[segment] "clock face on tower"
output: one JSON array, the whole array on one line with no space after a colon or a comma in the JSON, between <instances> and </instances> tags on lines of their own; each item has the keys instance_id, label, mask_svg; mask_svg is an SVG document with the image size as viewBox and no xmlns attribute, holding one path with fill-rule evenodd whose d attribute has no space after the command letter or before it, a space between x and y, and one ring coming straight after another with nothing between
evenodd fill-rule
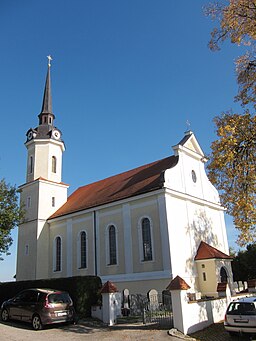
<instances>
[{"instance_id":1,"label":"clock face on tower","mask_svg":"<svg viewBox=\"0 0 256 341\"><path fill-rule=\"evenodd\" d=\"M27 136L28 140L31 140L33 137L33 132L31 131L30 130Z\"/></svg>"},{"instance_id":2,"label":"clock face on tower","mask_svg":"<svg viewBox=\"0 0 256 341\"><path fill-rule=\"evenodd\" d=\"M59 131L55 129L55 130L52 131L52 136L53 138L58 140L59 138L60 140L60 136L61 136Z\"/></svg>"}]
</instances>

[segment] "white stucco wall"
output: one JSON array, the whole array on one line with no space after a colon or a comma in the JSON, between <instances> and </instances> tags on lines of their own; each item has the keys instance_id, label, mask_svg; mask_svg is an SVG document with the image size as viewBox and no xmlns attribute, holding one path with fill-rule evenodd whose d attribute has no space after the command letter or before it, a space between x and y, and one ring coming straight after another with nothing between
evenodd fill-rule
<instances>
[{"instance_id":1,"label":"white stucco wall","mask_svg":"<svg viewBox=\"0 0 256 341\"><path fill-rule=\"evenodd\" d=\"M42 177L49 180L57 182L61 182L62 172L62 154L65 149L63 142L50 139L49 140L45 139L40 140L36 139L37 140L32 140L26 144L27 150L28 150L27 157L27 176L26 181L29 182ZM57 161L56 166L56 173L52 173L52 156L55 156ZM34 158L33 159L33 173L30 172L30 157Z\"/></svg>"},{"instance_id":2,"label":"white stucco wall","mask_svg":"<svg viewBox=\"0 0 256 341\"><path fill-rule=\"evenodd\" d=\"M210 182L207 177L205 170L205 159L203 153L193 135L185 146L178 146L174 147L175 153L179 156L179 160L176 166L165 171L166 203L169 240L171 257L172 273L173 278L177 275L181 277L191 286L191 290L198 291L198 275L194 260L200 242L203 241L225 253L229 254L226 230L224 218L224 211L220 204L218 192ZM195 172L194 177L191 172Z\"/></svg>"}]
</instances>

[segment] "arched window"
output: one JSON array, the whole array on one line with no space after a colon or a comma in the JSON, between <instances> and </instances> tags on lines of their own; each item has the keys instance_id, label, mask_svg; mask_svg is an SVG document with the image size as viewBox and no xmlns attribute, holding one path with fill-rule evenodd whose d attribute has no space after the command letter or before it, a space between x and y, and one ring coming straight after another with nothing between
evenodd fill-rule
<instances>
[{"instance_id":1,"label":"arched window","mask_svg":"<svg viewBox=\"0 0 256 341\"><path fill-rule=\"evenodd\" d=\"M52 156L52 172L55 173L56 173L57 165L57 160L55 156Z\"/></svg>"},{"instance_id":2,"label":"arched window","mask_svg":"<svg viewBox=\"0 0 256 341\"><path fill-rule=\"evenodd\" d=\"M86 268L87 266L87 251L86 238L86 232L84 231L83 230L80 234L80 268Z\"/></svg>"},{"instance_id":3,"label":"arched window","mask_svg":"<svg viewBox=\"0 0 256 341\"><path fill-rule=\"evenodd\" d=\"M55 269L53 270L57 271L61 271L61 253L62 249L61 251L62 246L61 243L61 239L60 237L56 237L55 242Z\"/></svg>"},{"instance_id":4,"label":"arched window","mask_svg":"<svg viewBox=\"0 0 256 341\"><path fill-rule=\"evenodd\" d=\"M33 165L34 167L33 162L33 156L30 156L29 161L29 173L32 174L33 172Z\"/></svg>"},{"instance_id":5,"label":"arched window","mask_svg":"<svg viewBox=\"0 0 256 341\"><path fill-rule=\"evenodd\" d=\"M116 239L116 229L114 225L110 225L108 229L108 233L109 251L109 265L112 265L117 264L117 256Z\"/></svg>"},{"instance_id":6,"label":"arched window","mask_svg":"<svg viewBox=\"0 0 256 341\"><path fill-rule=\"evenodd\" d=\"M147 218L143 218L141 224L142 239L143 253L143 260L146 261L150 261L153 259L152 250L151 230L150 224L150 220Z\"/></svg>"},{"instance_id":7,"label":"arched window","mask_svg":"<svg viewBox=\"0 0 256 341\"><path fill-rule=\"evenodd\" d=\"M227 279L228 277L226 269L223 267L221 267L220 271L221 283L226 282L227 282Z\"/></svg>"}]
</instances>

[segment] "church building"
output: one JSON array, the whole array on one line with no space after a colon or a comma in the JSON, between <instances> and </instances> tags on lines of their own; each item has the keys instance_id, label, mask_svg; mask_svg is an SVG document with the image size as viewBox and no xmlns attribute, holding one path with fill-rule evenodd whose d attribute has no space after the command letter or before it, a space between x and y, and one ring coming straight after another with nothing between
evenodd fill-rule
<instances>
[{"instance_id":1,"label":"church building","mask_svg":"<svg viewBox=\"0 0 256 341\"><path fill-rule=\"evenodd\" d=\"M166 289L171 280L178 275L189 284L191 293L199 292L203 295L216 296L218 283L227 282L232 289L232 274L223 208L220 203L218 192L208 179L205 169L206 158L193 132L188 130L173 147L173 155L105 179L79 187L68 198L67 193L68 185L62 182L62 155L65 150L62 133L54 124L55 117L52 111L51 83L50 74L51 66L49 58L42 108L37 128L29 128L26 134L27 161L26 182L20 186L21 200L26 210L25 221L19 226L18 237L17 272L16 281L77 276L98 275L104 283L109 280L113 282L119 290L129 289L130 293L146 293L152 288L160 292Z\"/></svg>"}]
</instances>

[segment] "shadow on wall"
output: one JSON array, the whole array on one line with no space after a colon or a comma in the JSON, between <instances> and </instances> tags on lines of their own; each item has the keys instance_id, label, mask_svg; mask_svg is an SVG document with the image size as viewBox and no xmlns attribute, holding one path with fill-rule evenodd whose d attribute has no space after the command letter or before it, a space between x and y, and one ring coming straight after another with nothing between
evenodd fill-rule
<instances>
[{"instance_id":1,"label":"shadow on wall","mask_svg":"<svg viewBox=\"0 0 256 341\"><path fill-rule=\"evenodd\" d=\"M192 272L196 271L194 260L195 255L196 257L197 250L201 241L203 241L212 246L218 248L218 238L217 234L213 233L213 223L212 219L208 218L204 210L196 210L194 216L193 223L187 225L185 229L186 229L186 235L188 235L191 242L191 257L187 259L186 264L186 269L187 271L192 269Z\"/></svg>"}]
</instances>

